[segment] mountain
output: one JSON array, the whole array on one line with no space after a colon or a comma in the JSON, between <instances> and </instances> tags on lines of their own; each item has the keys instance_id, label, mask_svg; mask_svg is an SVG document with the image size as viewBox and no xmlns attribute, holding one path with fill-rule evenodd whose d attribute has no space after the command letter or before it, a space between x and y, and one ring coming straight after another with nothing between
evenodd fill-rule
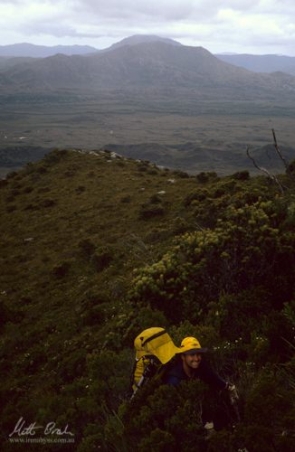
<instances>
[{"instance_id":1,"label":"mountain","mask_svg":"<svg viewBox=\"0 0 295 452\"><path fill-rule=\"evenodd\" d=\"M254 72L268 73L280 71L293 75L295 75L295 57L284 56L276 55L261 55L239 54L216 54L215 56L221 60L227 62L236 66L244 68Z\"/></svg>"},{"instance_id":2,"label":"mountain","mask_svg":"<svg viewBox=\"0 0 295 452\"><path fill-rule=\"evenodd\" d=\"M17 44L3 46L0 46L0 56L11 57L25 57L42 58L52 56L59 53L66 55L71 55L80 54L82 55L95 52L99 50L90 46L82 46L78 45L68 46L61 45L55 46L45 46L37 45L26 43L21 43Z\"/></svg>"},{"instance_id":3,"label":"mountain","mask_svg":"<svg viewBox=\"0 0 295 452\"><path fill-rule=\"evenodd\" d=\"M30 57L6 57L0 56L0 72L3 71L5 71L16 65L28 62L32 62L34 58Z\"/></svg>"},{"instance_id":4,"label":"mountain","mask_svg":"<svg viewBox=\"0 0 295 452\"><path fill-rule=\"evenodd\" d=\"M182 44L172 39L168 38L164 38L154 35L135 35L125 38L117 43L114 44L107 49L104 50L110 50L122 47L126 45L134 45L151 42L160 42L177 46L181 46Z\"/></svg>"},{"instance_id":5,"label":"mountain","mask_svg":"<svg viewBox=\"0 0 295 452\"><path fill-rule=\"evenodd\" d=\"M167 97L195 96L206 99L231 98L248 100L268 97L277 94L281 99L284 95L288 99L295 94L295 78L289 75L281 73L269 74L257 74L222 61L202 47L192 47L167 43L160 40L154 40L132 45L121 45L105 52L101 52L84 56L78 55L68 56L60 54L49 57L15 65L0 76L1 87L0 92L37 92L48 91L55 92L61 90L77 92L105 92L109 90L113 90L146 96L146 92L153 95L160 92Z\"/></svg>"}]
</instances>

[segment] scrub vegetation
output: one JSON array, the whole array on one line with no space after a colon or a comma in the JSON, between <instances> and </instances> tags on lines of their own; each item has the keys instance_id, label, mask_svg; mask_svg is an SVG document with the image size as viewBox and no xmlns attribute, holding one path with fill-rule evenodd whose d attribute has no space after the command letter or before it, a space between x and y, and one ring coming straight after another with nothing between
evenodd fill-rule
<instances>
[{"instance_id":1,"label":"scrub vegetation","mask_svg":"<svg viewBox=\"0 0 295 452\"><path fill-rule=\"evenodd\" d=\"M169 452L214 451L285 452L295 449L295 339L295 279L295 175L293 162L274 180L264 174L252 176L245 170L221 177L214 172L203 172L193 176L184 172L160 168L148 161L123 158L109 151L54 150L38 162L27 164L22 170L9 173L0 183L0 255L1 407L1 449L10 452L18 448L8 437L21 417L27 425L34 423L42 427L53 421L59 429L68 428L73 434L74 444L54 443L54 450L86 452L96 450L123 452ZM165 327L178 346L184 336L197 336L203 346L208 346L213 364L223 378L231 380L239 389L241 422L232 428L234 413L219 399L217 409L224 405L228 422L209 442L204 440L199 423L201 402L217 403L202 385L191 382L182 385L179 390L154 383L144 388L131 404L127 397L134 358L133 341L140 331L151 326ZM19 450L38 450L36 444L18 444ZM53 444L42 444L42 451L53 450Z\"/></svg>"}]
</instances>

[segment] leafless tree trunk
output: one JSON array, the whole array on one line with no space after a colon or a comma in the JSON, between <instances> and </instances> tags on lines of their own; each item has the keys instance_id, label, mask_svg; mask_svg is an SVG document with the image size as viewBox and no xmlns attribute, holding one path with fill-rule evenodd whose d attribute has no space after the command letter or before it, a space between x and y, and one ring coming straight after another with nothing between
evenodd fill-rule
<instances>
[{"instance_id":1,"label":"leafless tree trunk","mask_svg":"<svg viewBox=\"0 0 295 452\"><path fill-rule=\"evenodd\" d=\"M286 169L287 171L289 164L288 163L282 154L281 150L280 150L278 145L277 142L275 131L273 128L272 131L274 141L274 145L276 150L279 157L282 161L283 162Z\"/></svg>"},{"instance_id":2,"label":"leafless tree trunk","mask_svg":"<svg viewBox=\"0 0 295 452\"><path fill-rule=\"evenodd\" d=\"M277 184L280 189L281 193L284 194L284 190L282 186L276 176L269 173L269 171L264 168L259 166L255 160L250 154L249 151L249 147L247 147L246 151L247 155L252 162L255 167L259 170L265 173L267 176L269 178Z\"/></svg>"}]
</instances>

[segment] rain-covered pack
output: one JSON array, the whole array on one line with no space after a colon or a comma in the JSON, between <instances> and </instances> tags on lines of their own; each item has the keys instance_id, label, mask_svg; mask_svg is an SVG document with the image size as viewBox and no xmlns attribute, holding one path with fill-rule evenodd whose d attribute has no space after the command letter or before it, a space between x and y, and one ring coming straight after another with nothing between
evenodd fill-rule
<instances>
[{"instance_id":1,"label":"rain-covered pack","mask_svg":"<svg viewBox=\"0 0 295 452\"><path fill-rule=\"evenodd\" d=\"M140 387L141 387L151 378L160 372L163 368L176 354L181 352L179 348L175 346L174 342L164 328L158 327L152 327L142 331L134 340L135 356L135 361L132 376L132 399Z\"/></svg>"}]
</instances>

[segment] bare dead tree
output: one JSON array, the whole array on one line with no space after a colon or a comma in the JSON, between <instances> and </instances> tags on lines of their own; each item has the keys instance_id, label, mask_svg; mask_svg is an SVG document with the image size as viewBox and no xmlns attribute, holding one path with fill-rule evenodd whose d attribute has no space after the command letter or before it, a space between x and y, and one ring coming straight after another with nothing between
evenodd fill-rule
<instances>
[{"instance_id":1,"label":"bare dead tree","mask_svg":"<svg viewBox=\"0 0 295 452\"><path fill-rule=\"evenodd\" d=\"M268 170L264 168L259 166L255 160L250 154L249 149L249 147L247 147L246 152L248 157L252 162L255 167L259 170L266 174L268 178L276 183L280 189L281 193L284 194L284 190L277 177L276 176L271 174Z\"/></svg>"},{"instance_id":2,"label":"bare dead tree","mask_svg":"<svg viewBox=\"0 0 295 452\"><path fill-rule=\"evenodd\" d=\"M275 131L276 130L272 129L273 138L274 142L274 146L279 157L282 161L284 164L286 170L288 170L289 164L284 157L278 145L276 137Z\"/></svg>"}]
</instances>

